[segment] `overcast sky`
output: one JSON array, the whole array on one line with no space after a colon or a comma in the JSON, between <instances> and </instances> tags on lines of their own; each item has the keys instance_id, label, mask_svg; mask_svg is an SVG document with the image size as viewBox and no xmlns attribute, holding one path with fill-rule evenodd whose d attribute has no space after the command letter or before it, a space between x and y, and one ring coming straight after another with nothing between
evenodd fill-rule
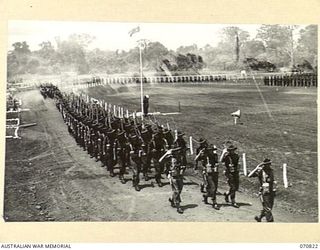
<instances>
[{"instance_id":1,"label":"overcast sky","mask_svg":"<svg viewBox=\"0 0 320 250\"><path fill-rule=\"evenodd\" d=\"M70 34L77 33L86 33L95 37L95 39L92 43L89 48L97 48L111 50L128 50L136 46L136 41L141 38L148 39L152 41L158 41L164 45L169 49L175 49L182 45L186 45L197 44L199 48L207 44L214 46L218 43L221 29L228 26L237 26L250 33L251 38L255 37L256 32L260 25L242 25L232 24L228 25L214 24L195 24L151 23L127 23L105 22L77 22L43 21L9 21L8 28L8 50L12 49L11 45L15 42L19 42L26 41L29 45L31 50L35 50L39 49L39 44L43 41L51 41L55 46L55 36L65 40ZM127 33L138 25L141 31L130 37Z\"/></svg>"}]
</instances>

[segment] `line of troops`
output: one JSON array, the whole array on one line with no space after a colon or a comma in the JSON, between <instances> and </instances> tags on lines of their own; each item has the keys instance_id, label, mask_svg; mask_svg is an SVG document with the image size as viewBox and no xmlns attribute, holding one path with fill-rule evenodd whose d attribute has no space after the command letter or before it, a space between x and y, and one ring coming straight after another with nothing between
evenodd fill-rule
<instances>
[{"instance_id":1,"label":"line of troops","mask_svg":"<svg viewBox=\"0 0 320 250\"><path fill-rule=\"evenodd\" d=\"M311 73L301 73L301 74L281 75L275 75L265 76L264 79L264 85L267 86L281 86L302 87L317 87L317 74Z\"/></svg>"},{"instance_id":2,"label":"line of troops","mask_svg":"<svg viewBox=\"0 0 320 250\"><path fill-rule=\"evenodd\" d=\"M143 83L173 83L194 82L213 82L226 81L228 76L224 75L193 75L191 76L165 76L147 77L143 77ZM124 83L122 84L133 83L140 83L140 77L115 77L107 78L97 77L93 77L90 79L86 79L85 82L87 84L95 84L99 85L104 84L119 84Z\"/></svg>"},{"instance_id":3,"label":"line of troops","mask_svg":"<svg viewBox=\"0 0 320 250\"><path fill-rule=\"evenodd\" d=\"M163 187L162 174L167 174L172 190L172 195L169 199L171 206L177 209L178 214L184 212L180 205L183 186L183 178L187 165L187 155L188 147L183 133L178 132L175 139L171 130L158 125L156 127L129 117L120 119L114 116L111 112L105 113L103 108L99 109L100 105L96 105L96 114L92 116L88 109L93 109L92 104L70 95L63 94L57 88L53 86L54 97L58 109L61 113L70 133L75 139L78 145L94 159L101 162L113 178L116 174L116 166L118 166L117 174L121 183L126 184L125 174L129 168L132 172L132 185L136 191L140 191L140 174L142 173L145 181L151 180L149 175L153 167L155 174L154 178L159 187ZM239 155L235 152L237 148L231 145L224 149L219 159L216 146L208 144L207 140L200 138L194 161L194 170L197 170L200 163L203 180L201 187L204 204L210 204L215 209L221 209L216 200L219 174L219 162L225 163L225 174L230 189L224 195L225 201L234 207L240 208L236 201L236 192L239 188ZM265 216L269 222L274 220L271 212L275 192L270 184L272 196L265 196L268 202L263 201L263 210L256 220L260 221ZM274 181L272 168L267 174L261 175L261 187L266 183L270 183ZM251 176L260 176L260 172L264 174L264 166L256 174ZM208 201L211 197L212 203ZM270 163L266 162L265 167Z\"/></svg>"}]
</instances>

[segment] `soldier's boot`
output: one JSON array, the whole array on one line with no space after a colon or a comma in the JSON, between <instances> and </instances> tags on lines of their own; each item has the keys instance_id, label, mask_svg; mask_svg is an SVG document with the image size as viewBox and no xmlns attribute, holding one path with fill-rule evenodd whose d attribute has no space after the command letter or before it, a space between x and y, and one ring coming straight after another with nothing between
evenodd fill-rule
<instances>
[{"instance_id":1,"label":"soldier's boot","mask_svg":"<svg viewBox=\"0 0 320 250\"><path fill-rule=\"evenodd\" d=\"M255 216L254 218L257 222L261 222L261 218L262 220L261 216Z\"/></svg>"},{"instance_id":2,"label":"soldier's boot","mask_svg":"<svg viewBox=\"0 0 320 250\"><path fill-rule=\"evenodd\" d=\"M107 169L109 172L111 177L114 177L115 176L113 167L109 162L107 165Z\"/></svg>"},{"instance_id":3,"label":"soldier's boot","mask_svg":"<svg viewBox=\"0 0 320 250\"><path fill-rule=\"evenodd\" d=\"M98 162L100 160L100 156L98 155L95 156L96 160L94 161Z\"/></svg>"},{"instance_id":4,"label":"soldier's boot","mask_svg":"<svg viewBox=\"0 0 320 250\"><path fill-rule=\"evenodd\" d=\"M168 199L171 205L171 207L176 207L174 203L172 198L170 198Z\"/></svg>"},{"instance_id":5,"label":"soldier's boot","mask_svg":"<svg viewBox=\"0 0 320 250\"><path fill-rule=\"evenodd\" d=\"M147 173L144 173L144 180L147 181L149 180L149 177Z\"/></svg>"},{"instance_id":6,"label":"soldier's boot","mask_svg":"<svg viewBox=\"0 0 320 250\"><path fill-rule=\"evenodd\" d=\"M205 195L203 195L204 200L203 198L204 205L205 204L209 204L208 201L208 197Z\"/></svg>"},{"instance_id":7,"label":"soldier's boot","mask_svg":"<svg viewBox=\"0 0 320 250\"><path fill-rule=\"evenodd\" d=\"M228 194L225 192L224 194L225 200L228 204L229 202L229 194Z\"/></svg>"},{"instance_id":8,"label":"soldier's boot","mask_svg":"<svg viewBox=\"0 0 320 250\"><path fill-rule=\"evenodd\" d=\"M160 181L162 180L157 180L158 187L162 187L163 185L164 184Z\"/></svg>"},{"instance_id":9,"label":"soldier's boot","mask_svg":"<svg viewBox=\"0 0 320 250\"><path fill-rule=\"evenodd\" d=\"M177 212L181 214L183 214L183 210L180 206L179 204L177 207Z\"/></svg>"},{"instance_id":10,"label":"soldier's boot","mask_svg":"<svg viewBox=\"0 0 320 250\"><path fill-rule=\"evenodd\" d=\"M220 210L220 206L215 202L217 201L213 201L213 203L212 207L217 210Z\"/></svg>"},{"instance_id":11,"label":"soldier's boot","mask_svg":"<svg viewBox=\"0 0 320 250\"><path fill-rule=\"evenodd\" d=\"M205 193L205 188L204 183L201 183L200 186L200 191L201 193Z\"/></svg>"},{"instance_id":12,"label":"soldier's boot","mask_svg":"<svg viewBox=\"0 0 320 250\"><path fill-rule=\"evenodd\" d=\"M139 192L141 190L138 184L136 185L135 186L135 190Z\"/></svg>"},{"instance_id":13,"label":"soldier's boot","mask_svg":"<svg viewBox=\"0 0 320 250\"><path fill-rule=\"evenodd\" d=\"M156 181L159 187L162 187L163 185L161 181L161 176L156 176Z\"/></svg>"},{"instance_id":14,"label":"soldier's boot","mask_svg":"<svg viewBox=\"0 0 320 250\"><path fill-rule=\"evenodd\" d=\"M122 173L121 175L120 173L119 178L122 184L125 184L126 182Z\"/></svg>"},{"instance_id":15,"label":"soldier's boot","mask_svg":"<svg viewBox=\"0 0 320 250\"><path fill-rule=\"evenodd\" d=\"M231 203L233 207L237 208L241 207L234 201L236 200L232 200L232 203Z\"/></svg>"}]
</instances>

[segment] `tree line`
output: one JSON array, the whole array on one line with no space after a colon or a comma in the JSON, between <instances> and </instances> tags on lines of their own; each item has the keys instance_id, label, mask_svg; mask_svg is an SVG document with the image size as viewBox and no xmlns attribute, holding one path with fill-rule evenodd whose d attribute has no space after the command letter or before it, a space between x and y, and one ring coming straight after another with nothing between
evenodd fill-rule
<instances>
[{"instance_id":1,"label":"tree line","mask_svg":"<svg viewBox=\"0 0 320 250\"><path fill-rule=\"evenodd\" d=\"M144 70L155 72L159 75L169 74L176 75L187 73L192 74L198 74L204 71L225 71L245 69L249 67L254 70L275 71L283 67L315 70L317 66L317 25L309 25L301 29L297 26L291 25L260 25L255 37L250 37L250 33L235 26L223 28L220 33L218 45L214 46L208 44L203 47L199 47L195 44L187 46L181 46L175 50L170 50L158 41L143 40L144 45L142 49ZM139 72L139 48L135 47L128 51L118 50L114 51L88 48L95 38L87 34L73 34L63 41L59 37L55 37L55 44L49 41L44 41L40 44L38 50L31 51L26 41L12 43L13 49L7 52L7 73L8 79L25 74L60 74L64 72L75 72L79 74L87 74L104 73L109 74Z\"/></svg>"}]
</instances>

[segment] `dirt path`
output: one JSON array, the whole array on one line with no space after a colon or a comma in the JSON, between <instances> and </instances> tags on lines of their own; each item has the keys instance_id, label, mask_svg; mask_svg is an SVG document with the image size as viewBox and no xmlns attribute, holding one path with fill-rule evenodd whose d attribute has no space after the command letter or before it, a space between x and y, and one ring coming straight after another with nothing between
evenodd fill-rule
<instances>
[{"instance_id":1,"label":"dirt path","mask_svg":"<svg viewBox=\"0 0 320 250\"><path fill-rule=\"evenodd\" d=\"M127 184L121 184L118 179L109 177L105 168L99 163L90 158L88 154L76 145L75 141L69 134L60 114L51 99L44 100L37 89L20 93L24 108L30 108L31 112L27 112L22 115L23 123L37 122L37 126L24 129L20 131L22 140L7 140L6 151L5 204L5 217L7 221L209 221L254 222L253 216L259 213L261 206L258 198L244 193L237 193L237 200L241 207L237 209L230 206L224 202L223 196L218 195L218 202L221 206L221 211L216 211L211 206L203 204L198 184L199 180L194 176L186 176L185 184L182 194L182 205L185 211L182 215L177 213L175 209L171 208L168 199L171 193L171 189L168 180L164 178L165 186L160 188L150 182L141 181L142 191L136 192L131 185L131 173L126 174ZM310 217L290 214L278 207L276 201L274 215L277 222L290 222L309 221ZM225 177L220 173L221 192L225 191Z\"/></svg>"}]
</instances>

